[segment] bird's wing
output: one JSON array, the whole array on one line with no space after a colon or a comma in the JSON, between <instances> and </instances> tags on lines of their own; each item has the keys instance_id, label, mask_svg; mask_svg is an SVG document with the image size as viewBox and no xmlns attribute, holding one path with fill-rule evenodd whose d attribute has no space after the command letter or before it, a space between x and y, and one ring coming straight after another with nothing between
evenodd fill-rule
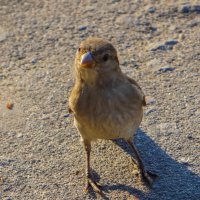
<instances>
[{"instance_id":1,"label":"bird's wing","mask_svg":"<svg viewBox=\"0 0 200 200\"><path fill-rule=\"evenodd\" d=\"M145 95L141 88L135 80L127 76L126 75L127 80L132 84L137 87L139 91L140 91L142 96L143 96L142 102L143 106L146 106L147 104L145 99Z\"/></svg>"},{"instance_id":2,"label":"bird's wing","mask_svg":"<svg viewBox=\"0 0 200 200\"><path fill-rule=\"evenodd\" d=\"M68 102L67 106L68 110L69 113L73 113L71 102L70 100L72 95L73 89L70 91L69 99L68 97Z\"/></svg>"}]
</instances>

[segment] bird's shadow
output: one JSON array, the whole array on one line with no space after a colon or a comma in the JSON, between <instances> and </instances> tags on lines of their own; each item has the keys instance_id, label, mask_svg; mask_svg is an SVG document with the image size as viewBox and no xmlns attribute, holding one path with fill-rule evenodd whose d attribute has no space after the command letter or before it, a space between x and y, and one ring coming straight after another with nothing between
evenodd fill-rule
<instances>
[{"instance_id":1,"label":"bird's shadow","mask_svg":"<svg viewBox=\"0 0 200 200\"><path fill-rule=\"evenodd\" d=\"M151 171L156 173L160 177L155 182L152 188L146 193L132 187L121 184L115 185L103 185L103 191L116 190L128 191L131 195L136 196L141 200L171 200L188 199L195 200L200 199L200 177L188 169L188 165L182 164L173 159L164 151L146 134L140 129L136 132L135 143L143 159L146 168ZM124 150L128 154L132 155L131 149L129 149L127 143L122 140L114 140L114 142ZM104 194L104 199L108 199Z\"/></svg>"}]
</instances>

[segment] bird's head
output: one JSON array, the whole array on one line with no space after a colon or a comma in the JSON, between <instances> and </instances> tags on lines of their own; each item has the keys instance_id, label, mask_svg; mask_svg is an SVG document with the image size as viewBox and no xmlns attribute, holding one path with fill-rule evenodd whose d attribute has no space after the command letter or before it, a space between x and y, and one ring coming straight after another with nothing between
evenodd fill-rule
<instances>
[{"instance_id":1,"label":"bird's head","mask_svg":"<svg viewBox=\"0 0 200 200\"><path fill-rule=\"evenodd\" d=\"M77 76L87 83L89 83L93 84L98 81L102 79L111 78L116 72L120 72L119 63L116 50L111 43L99 38L94 38L92 37L87 39L82 42L81 43L77 51L75 61L75 66L76 76Z\"/></svg>"}]
</instances>

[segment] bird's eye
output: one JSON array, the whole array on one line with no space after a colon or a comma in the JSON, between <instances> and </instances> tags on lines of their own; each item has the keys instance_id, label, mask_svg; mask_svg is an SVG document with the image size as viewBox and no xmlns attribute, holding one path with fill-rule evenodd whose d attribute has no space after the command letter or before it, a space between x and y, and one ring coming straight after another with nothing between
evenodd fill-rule
<instances>
[{"instance_id":1,"label":"bird's eye","mask_svg":"<svg viewBox=\"0 0 200 200\"><path fill-rule=\"evenodd\" d=\"M103 61L106 62L108 60L109 56L110 55L106 54L103 56Z\"/></svg>"},{"instance_id":2,"label":"bird's eye","mask_svg":"<svg viewBox=\"0 0 200 200\"><path fill-rule=\"evenodd\" d=\"M81 50L81 48L78 48L78 52L82 51Z\"/></svg>"}]
</instances>

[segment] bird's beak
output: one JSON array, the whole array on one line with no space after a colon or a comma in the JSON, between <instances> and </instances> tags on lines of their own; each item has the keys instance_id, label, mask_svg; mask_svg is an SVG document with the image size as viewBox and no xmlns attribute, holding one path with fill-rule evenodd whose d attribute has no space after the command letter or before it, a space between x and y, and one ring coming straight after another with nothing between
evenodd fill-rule
<instances>
[{"instance_id":1,"label":"bird's beak","mask_svg":"<svg viewBox=\"0 0 200 200\"><path fill-rule=\"evenodd\" d=\"M94 64L94 61L90 52L86 52L88 53L83 54L81 58L80 65L81 67L86 68L92 68Z\"/></svg>"}]
</instances>

